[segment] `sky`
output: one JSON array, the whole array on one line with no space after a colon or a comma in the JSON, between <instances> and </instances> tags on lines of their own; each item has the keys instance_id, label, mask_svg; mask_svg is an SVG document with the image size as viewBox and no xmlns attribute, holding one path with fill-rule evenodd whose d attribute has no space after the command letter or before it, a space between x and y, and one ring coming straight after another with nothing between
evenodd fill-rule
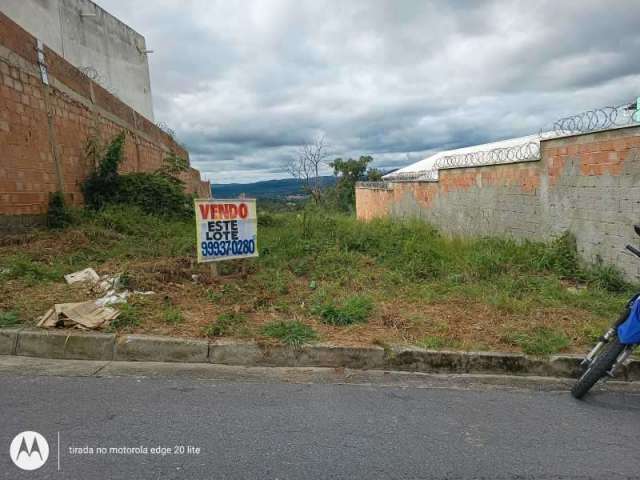
<instances>
[{"instance_id":1,"label":"sky","mask_svg":"<svg viewBox=\"0 0 640 480\"><path fill-rule=\"evenodd\" d=\"M297 0L156 0L152 1L98 0L98 4L146 37L149 54L155 118L171 127L189 151L192 165L214 183L247 182L288 177L286 166L304 145L323 135L329 151L329 159L372 155L375 167L386 169L403 167L438 151L529 134L549 129L556 119L593 108L628 103L640 94L640 0L509 1ZM327 165L322 173L332 173Z\"/></svg>"}]
</instances>

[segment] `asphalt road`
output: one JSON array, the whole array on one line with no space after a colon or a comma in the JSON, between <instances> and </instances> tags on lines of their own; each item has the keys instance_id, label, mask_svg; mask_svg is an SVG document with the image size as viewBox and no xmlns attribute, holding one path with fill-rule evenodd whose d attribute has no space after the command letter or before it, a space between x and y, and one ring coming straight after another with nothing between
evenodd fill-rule
<instances>
[{"instance_id":1,"label":"asphalt road","mask_svg":"<svg viewBox=\"0 0 640 480\"><path fill-rule=\"evenodd\" d=\"M598 391L585 402L574 401L561 385L520 384L516 389L465 379L354 374L346 385L329 371L306 369L302 373L291 370L248 369L164 371L138 364L113 373L98 364L99 373L79 362L76 370L64 362L24 364L14 358L0 366L0 479L271 479L378 478L595 479L640 478L640 395L623 391ZM17 433L27 430L37 431L46 437L51 450L47 463L35 472L20 471L9 458L9 444ZM95 453L70 453L70 447L92 447ZM166 447L172 454L152 453L154 447ZM125 448L147 447L139 451L121 451ZM107 448L107 453L96 454L97 447ZM58 469L58 432L60 452Z\"/></svg>"}]
</instances>

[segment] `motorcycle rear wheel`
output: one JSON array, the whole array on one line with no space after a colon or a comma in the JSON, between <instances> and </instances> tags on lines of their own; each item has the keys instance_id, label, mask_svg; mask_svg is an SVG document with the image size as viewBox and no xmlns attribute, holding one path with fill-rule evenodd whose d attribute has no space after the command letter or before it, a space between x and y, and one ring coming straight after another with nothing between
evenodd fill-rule
<instances>
[{"instance_id":1,"label":"motorcycle rear wheel","mask_svg":"<svg viewBox=\"0 0 640 480\"><path fill-rule=\"evenodd\" d=\"M577 399L581 399L593 386L599 380L610 370L626 346L622 344L615 338L603 347L603 351L594 359L587 369L578 380L571 390L571 395Z\"/></svg>"}]
</instances>

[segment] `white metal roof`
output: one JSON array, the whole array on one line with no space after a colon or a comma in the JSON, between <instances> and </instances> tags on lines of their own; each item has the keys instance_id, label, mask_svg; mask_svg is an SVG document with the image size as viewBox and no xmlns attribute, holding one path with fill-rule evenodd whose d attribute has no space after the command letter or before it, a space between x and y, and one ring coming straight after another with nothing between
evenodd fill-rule
<instances>
[{"instance_id":1,"label":"white metal roof","mask_svg":"<svg viewBox=\"0 0 640 480\"><path fill-rule=\"evenodd\" d=\"M558 136L552 132L538 134L515 138L439 152L415 163L383 176L384 180L398 180L404 178L415 180L438 180L438 169L448 166L462 167L467 166L475 166L484 164L507 163L513 163L525 160L533 160L537 158L522 158L527 156L532 157L539 153L540 139ZM482 156L487 157L484 162ZM524 153L520 152L524 148Z\"/></svg>"}]
</instances>

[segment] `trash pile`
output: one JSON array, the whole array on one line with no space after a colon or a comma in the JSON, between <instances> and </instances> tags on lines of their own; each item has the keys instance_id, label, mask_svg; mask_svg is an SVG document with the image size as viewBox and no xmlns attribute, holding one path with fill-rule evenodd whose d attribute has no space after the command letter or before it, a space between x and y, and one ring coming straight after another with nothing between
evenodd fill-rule
<instances>
[{"instance_id":1,"label":"trash pile","mask_svg":"<svg viewBox=\"0 0 640 480\"><path fill-rule=\"evenodd\" d=\"M86 282L92 284L91 291L100 297L96 299L83 302L73 303L56 304L42 316L37 326L44 328L64 328L99 329L106 326L120 314L118 310L109 306L128 302L127 298L132 294L141 295L150 295L155 293L151 291L130 291L123 288L120 274L99 276L93 268L88 268L80 271L65 275L65 279L68 284Z\"/></svg>"}]
</instances>

